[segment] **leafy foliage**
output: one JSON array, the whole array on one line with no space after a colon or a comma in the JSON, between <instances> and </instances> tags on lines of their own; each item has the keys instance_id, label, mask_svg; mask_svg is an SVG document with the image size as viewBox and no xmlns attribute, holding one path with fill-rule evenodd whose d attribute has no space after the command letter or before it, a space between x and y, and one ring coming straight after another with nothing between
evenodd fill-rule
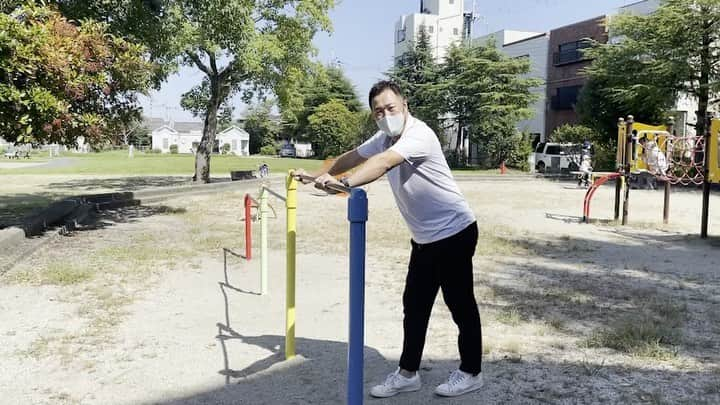
<instances>
[{"instance_id":1,"label":"leafy foliage","mask_svg":"<svg viewBox=\"0 0 720 405\"><path fill-rule=\"evenodd\" d=\"M337 156L356 146L357 135L360 128L360 124L359 115L349 110L345 104L339 100L330 100L330 101L318 107L315 111L308 119L308 139L313 144L313 149L318 157L322 159L332 156Z\"/></svg>"},{"instance_id":2,"label":"leafy foliage","mask_svg":"<svg viewBox=\"0 0 720 405\"><path fill-rule=\"evenodd\" d=\"M70 22L52 8L28 5L17 8L12 14L0 14L0 136L11 142L74 144L79 137L84 137L87 143L96 144L111 137L128 122L139 117L135 95L148 89L152 65L143 58L145 49L108 33L106 25L86 20L79 26Z\"/></svg>"},{"instance_id":3,"label":"leafy foliage","mask_svg":"<svg viewBox=\"0 0 720 405\"><path fill-rule=\"evenodd\" d=\"M275 154L275 142L280 131L279 124L271 119L272 102L265 101L250 108L244 122L244 129L249 133L250 151L251 154L261 153L265 154L269 151L266 147L272 148L272 153L268 154Z\"/></svg>"},{"instance_id":4,"label":"leafy foliage","mask_svg":"<svg viewBox=\"0 0 720 405\"><path fill-rule=\"evenodd\" d=\"M720 4L715 0L665 0L655 12L647 16L619 15L610 22L610 32L621 40L606 44L598 44L587 52L595 59L587 71L595 85L589 89L591 95L585 95L584 117L591 116L594 103L603 108L600 115L607 123L609 131L616 122L618 117L633 114L638 119L645 119L649 122L661 122L663 112L669 110L679 94L686 94L698 98L698 133L704 133L706 112L710 103L710 95L720 92ZM610 117L610 113L620 113Z\"/></svg>"},{"instance_id":5,"label":"leafy foliage","mask_svg":"<svg viewBox=\"0 0 720 405\"><path fill-rule=\"evenodd\" d=\"M540 80L523 76L530 71L529 61L525 58L509 58L502 53L490 42L485 44L466 46L454 46L450 48L440 71L441 80L434 87L439 93L443 101L443 111L449 113L457 124L458 132L464 129L469 130L471 140L478 144L481 154L481 167L496 167L503 161L509 161L524 148L516 129L517 122L532 116L533 112L529 105L537 99L530 89L541 84ZM457 150L461 147L458 136Z\"/></svg>"},{"instance_id":6,"label":"leafy foliage","mask_svg":"<svg viewBox=\"0 0 720 405\"><path fill-rule=\"evenodd\" d=\"M289 125L288 131L284 136L300 140L307 140L308 132L309 117L316 112L319 107L333 100L342 103L349 112L358 112L362 110L362 105L358 99L354 86L340 68L329 66L315 65L313 71L299 87L298 94L301 101L299 107L283 109L283 118Z\"/></svg>"},{"instance_id":7,"label":"leafy foliage","mask_svg":"<svg viewBox=\"0 0 720 405\"><path fill-rule=\"evenodd\" d=\"M592 142L598 139L598 137L593 129L582 125L574 125L564 124L554 130L550 137L551 142L580 144L587 140Z\"/></svg>"}]
</instances>

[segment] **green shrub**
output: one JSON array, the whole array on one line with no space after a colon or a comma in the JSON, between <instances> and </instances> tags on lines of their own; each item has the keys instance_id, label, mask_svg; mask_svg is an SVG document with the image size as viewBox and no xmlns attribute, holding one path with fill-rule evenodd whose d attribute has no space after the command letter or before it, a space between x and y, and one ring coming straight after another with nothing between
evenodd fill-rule
<instances>
[{"instance_id":1,"label":"green shrub","mask_svg":"<svg viewBox=\"0 0 720 405\"><path fill-rule=\"evenodd\" d=\"M151 151L151 153L158 154L162 153L162 150L158 148L153 148Z\"/></svg>"},{"instance_id":2,"label":"green shrub","mask_svg":"<svg viewBox=\"0 0 720 405\"><path fill-rule=\"evenodd\" d=\"M261 147L260 152L261 155L270 155L270 156L278 154L274 146L270 145L266 145L266 146Z\"/></svg>"},{"instance_id":3,"label":"green shrub","mask_svg":"<svg viewBox=\"0 0 720 405\"><path fill-rule=\"evenodd\" d=\"M173 144L169 146L170 153L173 154L178 154L178 146L177 144Z\"/></svg>"},{"instance_id":4,"label":"green shrub","mask_svg":"<svg viewBox=\"0 0 720 405\"><path fill-rule=\"evenodd\" d=\"M223 154L227 154L229 153L231 149L231 145L229 143L225 143L222 145L221 152Z\"/></svg>"},{"instance_id":5,"label":"green shrub","mask_svg":"<svg viewBox=\"0 0 720 405\"><path fill-rule=\"evenodd\" d=\"M593 141L593 143L598 140L598 136L594 130L588 127L581 125L574 125L564 124L554 130L550 136L550 142L581 144L586 140Z\"/></svg>"}]
</instances>

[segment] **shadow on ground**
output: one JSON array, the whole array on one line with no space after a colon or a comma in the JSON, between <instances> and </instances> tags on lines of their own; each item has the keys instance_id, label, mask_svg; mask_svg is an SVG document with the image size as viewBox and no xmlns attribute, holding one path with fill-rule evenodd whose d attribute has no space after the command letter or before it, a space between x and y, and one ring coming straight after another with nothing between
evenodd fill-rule
<instances>
[{"instance_id":1,"label":"shadow on ground","mask_svg":"<svg viewBox=\"0 0 720 405\"><path fill-rule=\"evenodd\" d=\"M597 350L587 352L583 360L567 361L524 351L522 355L510 357L492 353L485 356L484 371L485 387L478 392L451 399L437 397L432 392L458 364L456 359L424 358L421 371L424 384L421 391L401 394L382 403L405 405L426 404L555 404L634 403L712 404L720 402L720 371L716 353L706 357L708 366L702 371L669 370L663 363L651 362L638 366L606 363ZM226 267L225 281L219 284L225 301L224 322L217 323L214 329L222 355L217 386L194 393L174 398L148 399L149 404L340 404L346 402L347 342L297 337L296 342L297 357L286 361L284 357L285 336L276 335L255 335L243 333L241 325L231 325L229 310L234 294L255 294L235 288L228 283ZM566 268L587 265L588 244L595 255L626 254L630 257L628 266L642 266L644 258L633 254L638 246L622 243L603 243L593 240L560 238L556 240L533 240L525 242L525 248L550 259L551 264L519 267L515 270L519 278L508 284L498 283L489 285L500 299L520 309L524 317L542 319L560 311L569 311L562 315L575 322L587 322L594 326L605 326L614 319L606 316L610 307L625 308L613 315L621 316L632 311L637 298L644 299L654 294L662 298L671 296L674 290L664 277L663 269L648 272L648 277L614 271L610 269L574 272ZM364 367L364 398L367 403L375 403L368 394L371 387L397 366L397 358L386 358L378 349L366 345ZM266 353L253 362L233 363L234 355L245 353L250 349ZM675 242L683 254L696 255L694 242ZM682 349L684 355L702 357L701 349L687 344ZM588 300L562 302L564 293L588 295ZM694 291L690 285L685 291L699 299L705 296L705 290ZM691 319L689 329L706 327ZM566 333L582 335L581 331L568 327ZM584 349L573 346L570 350L582 353ZM717 284L702 287L717 290ZM649 257L660 253L650 250ZM673 261L683 258L674 254ZM664 249L659 242L655 249Z\"/></svg>"},{"instance_id":2,"label":"shadow on ground","mask_svg":"<svg viewBox=\"0 0 720 405\"><path fill-rule=\"evenodd\" d=\"M74 179L61 182L50 183L47 187L51 189L69 189L84 192L100 189L105 190L128 191L133 191L146 188L165 187L188 185L192 184L192 178L185 176L134 176L132 177L104 178Z\"/></svg>"},{"instance_id":3,"label":"shadow on ground","mask_svg":"<svg viewBox=\"0 0 720 405\"><path fill-rule=\"evenodd\" d=\"M677 350L678 356L707 364L720 364L720 272L720 253L717 249L718 238L702 239L685 235L667 234L649 235L643 231L624 230L612 232L617 236L613 241L570 237L555 237L544 239L506 240L506 242L520 245L533 260L513 261L512 257L505 261L506 269L502 276L482 275L476 281L477 289L491 292L494 301L506 304L483 304L486 308L507 313L515 310L523 321L537 321L556 326L556 332L585 341L599 330L611 331L632 324L634 319L644 323L647 316L668 317L679 317L680 340L667 350ZM650 360L649 364L662 364L655 360Z\"/></svg>"},{"instance_id":4,"label":"shadow on ground","mask_svg":"<svg viewBox=\"0 0 720 405\"><path fill-rule=\"evenodd\" d=\"M720 400L720 380L707 384L717 374L674 371L651 368L630 368L586 362L557 362L550 359L493 359L484 362L484 388L477 392L450 399L436 397L433 392L436 385L444 381L457 362L449 359L424 360L421 374L424 384L420 391L401 394L382 403L405 405L426 404L532 404L659 403L713 404ZM252 345L268 351L270 355L240 369L224 368L219 373L230 381L207 390L181 397L149 400L146 404L346 404L346 343L335 341L298 338L297 343L298 357L285 362L282 354L284 337L275 335L249 336L234 332L231 337L223 338L223 347L230 352ZM396 367L397 359L386 359L378 350L365 346L364 396L366 403L375 403L368 393L370 388Z\"/></svg>"}]
</instances>

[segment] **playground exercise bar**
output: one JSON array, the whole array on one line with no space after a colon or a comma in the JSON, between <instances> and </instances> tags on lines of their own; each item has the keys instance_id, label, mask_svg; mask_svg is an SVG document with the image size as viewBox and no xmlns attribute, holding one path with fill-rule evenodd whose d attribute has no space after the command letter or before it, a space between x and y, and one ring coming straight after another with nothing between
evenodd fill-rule
<instances>
[{"instance_id":1,"label":"playground exercise bar","mask_svg":"<svg viewBox=\"0 0 720 405\"><path fill-rule=\"evenodd\" d=\"M251 260L252 256L252 218L251 214L252 200L249 194L246 194L244 199L245 219L245 250L246 260Z\"/></svg>"},{"instance_id":2,"label":"playground exercise bar","mask_svg":"<svg viewBox=\"0 0 720 405\"><path fill-rule=\"evenodd\" d=\"M260 199L261 239L261 295L267 294L268 286L268 264L267 241L267 231L268 227L267 218L269 210L268 207L268 200L267 193L268 189L264 188L261 192Z\"/></svg>"},{"instance_id":3,"label":"playground exercise bar","mask_svg":"<svg viewBox=\"0 0 720 405\"><path fill-rule=\"evenodd\" d=\"M340 185L329 184L327 185L322 185L327 189L339 192L350 194L351 192L351 188ZM321 184L316 182L314 177L306 175L297 175L296 177L300 178L300 179L308 181L313 182L316 184Z\"/></svg>"},{"instance_id":4,"label":"playground exercise bar","mask_svg":"<svg viewBox=\"0 0 720 405\"><path fill-rule=\"evenodd\" d=\"M348 376L347 387L347 405L359 405L363 404L364 324L364 294L365 272L366 234L366 224L368 217L368 203L365 191L361 189L352 189L348 203L348 220L350 224L350 272L349 291L350 295L349 318Z\"/></svg>"},{"instance_id":5,"label":"playground exercise bar","mask_svg":"<svg viewBox=\"0 0 720 405\"><path fill-rule=\"evenodd\" d=\"M277 198L283 201L286 201L286 198L267 187L267 185L263 184L262 187L262 191L264 191L268 192Z\"/></svg>"},{"instance_id":6,"label":"playground exercise bar","mask_svg":"<svg viewBox=\"0 0 720 405\"><path fill-rule=\"evenodd\" d=\"M286 326L285 349L286 360L295 356L295 291L296 227L297 187L297 182L291 170L286 180L287 197L286 200L286 222L287 226L286 261Z\"/></svg>"}]
</instances>

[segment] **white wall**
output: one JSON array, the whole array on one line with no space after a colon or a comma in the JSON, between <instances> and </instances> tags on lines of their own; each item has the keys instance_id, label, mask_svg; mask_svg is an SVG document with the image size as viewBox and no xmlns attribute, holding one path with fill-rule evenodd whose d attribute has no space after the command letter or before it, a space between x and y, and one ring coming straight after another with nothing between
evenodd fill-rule
<instances>
[{"instance_id":1,"label":"white wall","mask_svg":"<svg viewBox=\"0 0 720 405\"><path fill-rule=\"evenodd\" d=\"M537 95L538 99L531 107L534 111L534 116L527 120L519 121L518 130L541 135L541 140L545 140L546 92L547 65L549 46L549 35L533 32L503 30L475 39L476 43L485 44L492 37L496 47L509 57L518 57L527 56L530 61L530 72L523 76L542 79L543 85L532 88L531 92Z\"/></svg>"},{"instance_id":2,"label":"white wall","mask_svg":"<svg viewBox=\"0 0 720 405\"><path fill-rule=\"evenodd\" d=\"M395 32L393 40L395 45L395 57L397 58L409 50L419 34L421 26L425 26L436 61L441 62L451 44L462 39L463 21L463 10L464 4L462 0L454 0L452 5L449 0L425 1L424 7L430 10L431 14L414 13L401 16L395 25ZM398 35L403 29L405 33L403 41L398 42Z\"/></svg>"}]
</instances>

